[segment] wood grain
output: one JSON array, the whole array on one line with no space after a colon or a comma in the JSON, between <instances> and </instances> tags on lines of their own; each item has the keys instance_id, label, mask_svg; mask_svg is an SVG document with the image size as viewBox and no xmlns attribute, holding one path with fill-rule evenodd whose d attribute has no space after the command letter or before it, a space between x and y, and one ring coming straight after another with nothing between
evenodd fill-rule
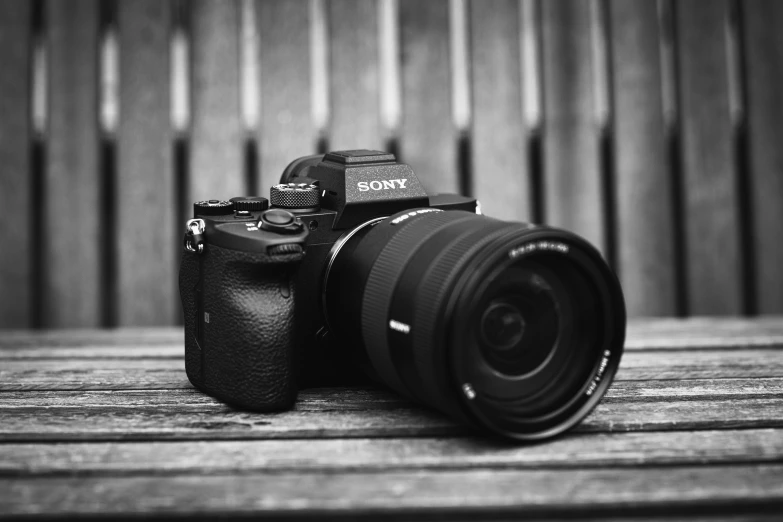
<instances>
[{"instance_id":1,"label":"wood grain","mask_svg":"<svg viewBox=\"0 0 783 522\"><path fill-rule=\"evenodd\" d=\"M0 395L0 409L13 412L15 408L87 408L97 410L104 408L142 408L158 406L180 406L184 409L209 407L224 410L223 404L189 385L177 388L132 389L92 390L83 388L68 390L33 390L3 391ZM615 381L603 400L613 403L698 400L749 399L783 398L783 377L728 378L668 380ZM335 387L331 388L308 388L300 390L296 409L302 411L390 409L411 407L412 403L398 394L379 387Z\"/></svg>"},{"instance_id":2,"label":"wood grain","mask_svg":"<svg viewBox=\"0 0 783 522\"><path fill-rule=\"evenodd\" d=\"M207 518L231 514L278 516L500 519L542 517L675 517L697 514L742 519L758 513L774 514L783 507L783 363L780 340L782 318L720 320L708 318L689 321L668 320L636 321L629 327L638 344L624 355L619 376L601 403L576 429L545 444L513 445L483 435L378 387L303 389L293 410L269 415L237 411L192 388L184 377L180 334L173 328L127 329L115 332L0 332L0 460L0 512L5 516L64 517L119 514L196 515ZM713 338L726 338L726 343L712 347ZM668 338L672 346L657 344Z\"/></svg>"},{"instance_id":3,"label":"wood grain","mask_svg":"<svg viewBox=\"0 0 783 522\"><path fill-rule=\"evenodd\" d=\"M670 167L668 163L663 116L659 27L656 3L645 0L614 0L609 3L612 69L614 173L615 171L617 220L619 274L623 287L629 316L659 316L676 315L673 203Z\"/></svg>"},{"instance_id":4,"label":"wood grain","mask_svg":"<svg viewBox=\"0 0 783 522\"><path fill-rule=\"evenodd\" d=\"M0 257L0 283L4 296L0 301L0 328L25 328L32 324L32 268L33 228L29 217L32 185L30 168L31 134L29 119L31 64L32 60L30 4L27 0L13 0L0 3L0 63L4 72L0 77L0 113L3 119L0 131L0 206L6 216L16 216L0 220L0 240L5 254Z\"/></svg>"},{"instance_id":5,"label":"wood grain","mask_svg":"<svg viewBox=\"0 0 783 522\"><path fill-rule=\"evenodd\" d=\"M783 273L780 269L783 264L783 244L780 240L779 226L783 221L783 152L778 144L783 131L783 35L779 29L783 23L783 6L780 2L761 0L742 1L741 7L744 15L745 82L747 102L747 121L749 137L750 172L739 173L750 182L753 243L755 247L754 258L756 307L759 313L783 313Z\"/></svg>"},{"instance_id":6,"label":"wood grain","mask_svg":"<svg viewBox=\"0 0 783 522\"><path fill-rule=\"evenodd\" d=\"M122 232L115 235L117 282L116 306L118 325L167 325L175 322L175 312L179 306L175 286L176 276L175 265L180 246L175 243L176 196L172 167L172 134L170 117L169 42L171 27L171 3L154 0L118 3L120 81L119 86L120 119L117 134L117 165L116 196L117 230Z\"/></svg>"},{"instance_id":7,"label":"wood grain","mask_svg":"<svg viewBox=\"0 0 783 522\"><path fill-rule=\"evenodd\" d=\"M34 331L24 330L0 330L0 358L35 357L51 358L68 357L147 358L159 348L161 357L170 357L183 354L183 329L174 327L158 328L122 328L107 330L93 330L75 329ZM626 351L648 350L719 349L774 347L783 347L783 317L770 316L749 319L734 317L702 317L683 319L678 318L629 320L626 341Z\"/></svg>"},{"instance_id":8,"label":"wood grain","mask_svg":"<svg viewBox=\"0 0 783 522\"><path fill-rule=\"evenodd\" d=\"M296 158L314 153L316 132L312 117L310 65L310 16L308 2L296 1L273 0L256 2L257 23L260 41L261 116L259 130L260 158L260 171L259 186L264 196L270 186L278 183L285 167Z\"/></svg>"},{"instance_id":9,"label":"wood grain","mask_svg":"<svg viewBox=\"0 0 783 522\"><path fill-rule=\"evenodd\" d=\"M591 39L590 3L582 0L555 0L541 3L543 39L542 46L542 66L544 113L544 188L545 196L544 215L547 224L564 227L586 238L605 254L608 247L605 228L605 211L599 153L599 131L595 109L593 105L594 86Z\"/></svg>"},{"instance_id":10,"label":"wood grain","mask_svg":"<svg viewBox=\"0 0 783 522\"><path fill-rule=\"evenodd\" d=\"M520 44L520 27L519 2L507 0L479 1L470 1L470 48L472 93L471 164L473 195L481 201L483 210L487 215L498 218L531 221L533 216L531 176L528 168L527 133L523 119Z\"/></svg>"},{"instance_id":11,"label":"wood grain","mask_svg":"<svg viewBox=\"0 0 783 522\"><path fill-rule=\"evenodd\" d=\"M184 369L184 357L174 359L132 359L128 360L116 359L28 360L4 362L0 371L0 390L9 389L57 389L61 390L76 389L111 389L136 388L149 389L190 387Z\"/></svg>"},{"instance_id":12,"label":"wood grain","mask_svg":"<svg viewBox=\"0 0 783 522\"><path fill-rule=\"evenodd\" d=\"M476 433L466 426L457 424L439 413L422 408L387 392L360 390L355 397L351 390L310 390L309 394L304 394L293 410L271 414L261 414L235 410L200 393L169 393L165 390L156 393L86 394L46 394L42 397L30 391L8 397L3 393L3 403L0 409L0 439L7 442L42 441L116 440L261 439L428 436L452 436ZM603 400L593 413L575 428L575 432L622 432L783 427L783 396L778 392L737 397L730 395L705 398L683 396L683 400L672 400L666 396Z\"/></svg>"},{"instance_id":13,"label":"wood grain","mask_svg":"<svg viewBox=\"0 0 783 522\"><path fill-rule=\"evenodd\" d=\"M103 261L101 257L101 225L103 218L98 210L103 179L98 164L98 2L94 0L76 0L72 2L46 1L46 15L48 27L48 118L44 207L43 268L42 324L47 327L98 326L101 322Z\"/></svg>"},{"instance_id":14,"label":"wood grain","mask_svg":"<svg viewBox=\"0 0 783 522\"><path fill-rule=\"evenodd\" d=\"M6 353L6 349L19 348L27 348L39 350L46 350L54 348L74 348L87 350L92 347L101 346L137 347L150 345L173 344L184 346L184 333L181 327L122 327L110 329L80 329L76 328L62 329L32 330L0 330L0 359Z\"/></svg>"},{"instance_id":15,"label":"wood grain","mask_svg":"<svg viewBox=\"0 0 783 522\"><path fill-rule=\"evenodd\" d=\"M179 353L173 349L153 358L129 358L124 354L105 359L91 358L54 359L45 357L35 358L11 358L4 360L0 372L0 390L63 390L86 389L101 390L124 389L152 389L189 387L184 371L181 347ZM735 350L727 349L710 350L705 348L697 351L684 350L680 351L670 350L630 351L624 354L616 379L629 381L661 379L767 378L783 377L783 358L779 349L747 348Z\"/></svg>"},{"instance_id":16,"label":"wood grain","mask_svg":"<svg viewBox=\"0 0 783 522\"><path fill-rule=\"evenodd\" d=\"M187 4L190 8L192 62L191 79L192 114L190 144L190 174L187 203L207 199L226 199L247 193L242 156L243 146L243 133L240 116L240 74L239 70L240 10L237 0L212 1L206 0L195 0ZM192 213L188 205L187 214Z\"/></svg>"},{"instance_id":17,"label":"wood grain","mask_svg":"<svg viewBox=\"0 0 783 522\"><path fill-rule=\"evenodd\" d=\"M428 193L459 193L459 180L457 160L456 133L452 119L449 43L449 0L421 2L414 0L404 0L399 4L400 40L402 91L402 119L399 138L401 161L411 164Z\"/></svg>"},{"instance_id":18,"label":"wood grain","mask_svg":"<svg viewBox=\"0 0 783 522\"><path fill-rule=\"evenodd\" d=\"M570 434L542 445L512 446L487 437L388 439L319 439L156 442L106 442L47 444L4 444L0 451L0 476L13 477L56 475L107 476L138 474L202 474L247 472L312 471L367 471L489 469L537 469L679 465L734 463L779 463L783 457L783 437L774 429L684 432L642 432L618 434Z\"/></svg>"},{"instance_id":19,"label":"wood grain","mask_svg":"<svg viewBox=\"0 0 783 522\"><path fill-rule=\"evenodd\" d=\"M647 510L654 505L668 505L670 515L708 505L724 514L742 512L753 500L780 503L783 496L783 467L779 465L718 466L649 469L643 473L632 469L549 470L474 470L444 472L434 471L403 471L388 473L383 471L318 473L301 472L191 476L187 475L161 476L75 478L62 477L0 480L0 488L8 492L0 501L0 510L10 515L57 512L82 515L133 512L140 515L146 512L212 515L233 513L274 515L307 513L318 517L357 515L373 517L394 512L408 517L437 514L447 518L460 516L477 517L501 513L513 518L543 513L584 516L594 510L612 511Z\"/></svg>"},{"instance_id":20,"label":"wood grain","mask_svg":"<svg viewBox=\"0 0 783 522\"><path fill-rule=\"evenodd\" d=\"M730 120L726 33L728 2L723 0L704 2L685 0L676 3L679 88L681 113L683 182L684 186L686 245L686 273L689 313L698 315L739 314L742 310L742 263L739 248L739 217L733 134Z\"/></svg>"},{"instance_id":21,"label":"wood grain","mask_svg":"<svg viewBox=\"0 0 783 522\"><path fill-rule=\"evenodd\" d=\"M331 113L329 125L329 149L334 150L363 149L384 149L380 117L378 46L378 0L328 0L327 11L330 48L329 76Z\"/></svg>"},{"instance_id":22,"label":"wood grain","mask_svg":"<svg viewBox=\"0 0 783 522\"><path fill-rule=\"evenodd\" d=\"M109 344L79 347L71 347L65 346L52 348L48 348L20 345L9 348L0 348L0 360L6 360L10 359L23 360L46 359L50 360L63 359L168 359L182 359L184 354L184 347L179 339L169 344L145 344L141 343L137 345L130 344L117 346Z\"/></svg>"},{"instance_id":23,"label":"wood grain","mask_svg":"<svg viewBox=\"0 0 783 522\"><path fill-rule=\"evenodd\" d=\"M700 345L716 347L736 343L737 347L761 343L766 344L779 343L783 332L783 317L779 316L756 317L750 320L736 317L714 317L704 316L702 317L657 319L653 320L645 319L630 320L628 324L628 339L643 343L648 336L659 336L662 343L665 337L672 347L679 348L693 343L692 348Z\"/></svg>"}]
</instances>

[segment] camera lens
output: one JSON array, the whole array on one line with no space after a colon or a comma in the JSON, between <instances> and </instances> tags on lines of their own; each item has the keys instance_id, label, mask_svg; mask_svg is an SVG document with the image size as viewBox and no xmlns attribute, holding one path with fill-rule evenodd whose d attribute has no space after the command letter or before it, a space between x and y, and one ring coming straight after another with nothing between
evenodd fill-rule
<instances>
[{"instance_id":1,"label":"camera lens","mask_svg":"<svg viewBox=\"0 0 783 522\"><path fill-rule=\"evenodd\" d=\"M325 273L323 292L324 314L337 342L351 350L353 359L372 377L395 390L465 422L511 438L533 440L555 435L576 424L592 410L611 383L621 356L625 332L625 310L619 283L600 255L589 243L569 232L548 227L501 221L465 212L415 209L357 227L336 243Z\"/></svg>"}]
</instances>

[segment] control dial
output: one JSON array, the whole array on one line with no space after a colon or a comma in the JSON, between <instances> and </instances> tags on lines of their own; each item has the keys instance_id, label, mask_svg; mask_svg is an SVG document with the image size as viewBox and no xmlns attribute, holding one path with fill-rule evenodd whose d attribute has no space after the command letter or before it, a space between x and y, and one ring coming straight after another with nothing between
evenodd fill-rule
<instances>
[{"instance_id":1,"label":"control dial","mask_svg":"<svg viewBox=\"0 0 783 522\"><path fill-rule=\"evenodd\" d=\"M230 200L234 205L234 211L243 211L256 212L265 210L269 207L269 203L267 199L263 197L235 197Z\"/></svg>"},{"instance_id":2,"label":"control dial","mask_svg":"<svg viewBox=\"0 0 783 522\"><path fill-rule=\"evenodd\" d=\"M202 215L209 216L214 216L232 214L234 210L234 205L231 201L215 200L197 201L193 206L194 216Z\"/></svg>"},{"instance_id":3,"label":"control dial","mask_svg":"<svg viewBox=\"0 0 783 522\"><path fill-rule=\"evenodd\" d=\"M308 211L317 210L320 205L320 194L319 189L316 185L304 183L288 183L286 184L279 184L271 187L270 192L270 198L272 206L298 211L304 210Z\"/></svg>"}]
</instances>

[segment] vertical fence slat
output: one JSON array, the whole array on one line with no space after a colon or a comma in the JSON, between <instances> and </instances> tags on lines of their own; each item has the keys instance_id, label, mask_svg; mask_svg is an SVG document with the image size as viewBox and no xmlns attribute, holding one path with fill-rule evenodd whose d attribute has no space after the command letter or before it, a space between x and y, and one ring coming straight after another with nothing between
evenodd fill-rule
<instances>
[{"instance_id":1,"label":"vertical fence slat","mask_svg":"<svg viewBox=\"0 0 783 522\"><path fill-rule=\"evenodd\" d=\"M411 164L427 190L431 192L459 192L459 185L455 129L452 120L450 98L449 25L448 0L433 0L425 2L414 0L401 0L400 5L402 100L402 118L400 136L400 151L405 162Z\"/></svg>"},{"instance_id":2,"label":"vertical fence slat","mask_svg":"<svg viewBox=\"0 0 783 522\"><path fill-rule=\"evenodd\" d=\"M473 193L481 201L484 212L488 215L504 219L530 220L532 216L531 186L527 159L526 136L523 119L521 85L520 29L519 2L512 0L474 1L470 1L470 47L472 94L472 155Z\"/></svg>"},{"instance_id":3,"label":"vertical fence slat","mask_svg":"<svg viewBox=\"0 0 783 522\"><path fill-rule=\"evenodd\" d=\"M103 270L101 259L99 198L102 182L98 166L98 2L94 0L77 0L66 2L50 0L47 5L49 67L48 78L48 134L45 188L44 270L43 325L48 327L99 326L101 319L101 285Z\"/></svg>"},{"instance_id":4,"label":"vertical fence slat","mask_svg":"<svg viewBox=\"0 0 783 522\"><path fill-rule=\"evenodd\" d=\"M265 193L272 184L278 183L281 173L288 163L300 156L315 153L315 130L311 111L310 44L310 18L308 2L302 1L293 2L282 0L256 2L256 9L260 42L261 99L260 142L260 190Z\"/></svg>"},{"instance_id":5,"label":"vertical fence slat","mask_svg":"<svg viewBox=\"0 0 783 522\"><path fill-rule=\"evenodd\" d=\"M639 316L672 315L676 312L673 218L673 209L670 168L667 161L666 141L662 109L662 93L659 28L656 3L648 0L610 0L612 67L614 168L616 181L619 274L623 285L629 314Z\"/></svg>"},{"instance_id":6,"label":"vertical fence slat","mask_svg":"<svg viewBox=\"0 0 783 522\"><path fill-rule=\"evenodd\" d=\"M117 173L116 196L117 230L123 233L116 235L117 289L117 320L120 325L163 325L173 323L175 310L174 281L175 252L179 251L174 242L175 197L172 169L170 107L169 48L171 3L158 0L119 1L118 19L120 51L120 117L117 135Z\"/></svg>"},{"instance_id":7,"label":"vertical fence slat","mask_svg":"<svg viewBox=\"0 0 783 522\"><path fill-rule=\"evenodd\" d=\"M191 96L192 104L190 169L188 206L192 201L203 199L224 199L247 193L242 159L243 135L240 114L240 9L237 0L212 1L208 0L195 0L188 3L190 9L192 66L191 73Z\"/></svg>"},{"instance_id":8,"label":"vertical fence slat","mask_svg":"<svg viewBox=\"0 0 783 522\"><path fill-rule=\"evenodd\" d=\"M583 0L549 0L541 2L543 35L542 54L544 112L544 163L545 221L549 224L566 228L583 236L605 253L607 248L604 226L605 211L599 153L599 134L594 105L590 2Z\"/></svg>"},{"instance_id":9,"label":"vertical fence slat","mask_svg":"<svg viewBox=\"0 0 783 522\"><path fill-rule=\"evenodd\" d=\"M742 310L741 266L739 244L738 202L734 165L734 146L729 109L726 31L728 4L722 0L701 1L683 0L676 3L682 138L686 235L686 254L689 313L694 314L739 314Z\"/></svg>"},{"instance_id":10,"label":"vertical fence slat","mask_svg":"<svg viewBox=\"0 0 783 522\"><path fill-rule=\"evenodd\" d=\"M0 257L0 286L4 296L0 301L0 328L21 328L31 326L31 244L33 231L28 217L30 198L30 125L29 121L31 44L30 1L24 0L0 1L0 65L3 71L0 77L0 112L2 119L0 126L0 205L6 217L0 224L0 241L4 253Z\"/></svg>"},{"instance_id":11,"label":"vertical fence slat","mask_svg":"<svg viewBox=\"0 0 783 522\"><path fill-rule=\"evenodd\" d=\"M776 0L748 0L741 4L744 14L745 51L748 121L750 144L749 148L751 172L742 174L751 177L751 210L755 250L756 309L761 313L783 313L783 243L780 230L783 220L783 126L783 23L783 4Z\"/></svg>"},{"instance_id":12,"label":"vertical fence slat","mask_svg":"<svg viewBox=\"0 0 783 522\"><path fill-rule=\"evenodd\" d=\"M331 113L329 133L329 148L333 150L363 148L384 149L380 121L378 46L378 0L329 0L327 16L329 21L330 61L329 76L331 99Z\"/></svg>"}]
</instances>

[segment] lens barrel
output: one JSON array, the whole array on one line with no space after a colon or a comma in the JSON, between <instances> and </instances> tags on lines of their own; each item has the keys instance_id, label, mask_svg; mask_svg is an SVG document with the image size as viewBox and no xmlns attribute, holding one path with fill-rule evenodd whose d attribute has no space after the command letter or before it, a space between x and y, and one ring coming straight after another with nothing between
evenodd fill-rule
<instances>
[{"instance_id":1,"label":"lens barrel","mask_svg":"<svg viewBox=\"0 0 783 522\"><path fill-rule=\"evenodd\" d=\"M559 229L498 220L466 212L415 209L357 227L336 244L324 275L323 306L329 327L337 342L352 351L352 356L368 374L402 394L476 426L514 439L535 440L558 434L580 421L593 409L611 383L622 353L626 322L624 302L618 280L591 244L573 234Z\"/></svg>"}]
</instances>

